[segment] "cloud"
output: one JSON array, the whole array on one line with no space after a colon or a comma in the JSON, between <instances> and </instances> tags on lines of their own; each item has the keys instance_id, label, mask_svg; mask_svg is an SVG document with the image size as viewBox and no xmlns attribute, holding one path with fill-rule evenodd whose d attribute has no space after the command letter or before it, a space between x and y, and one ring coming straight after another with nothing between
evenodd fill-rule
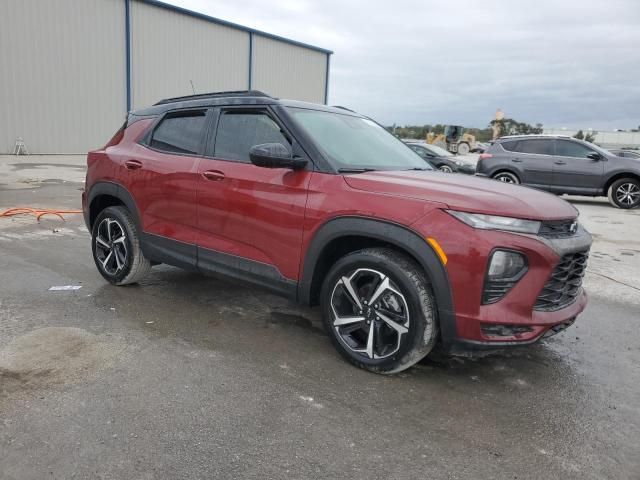
<instances>
[{"instance_id":1,"label":"cloud","mask_svg":"<svg viewBox=\"0 0 640 480\"><path fill-rule=\"evenodd\" d=\"M279 0L230 2L222 0L170 0L175 4L221 18L333 50L330 84L330 103L344 105L371 116L383 123L444 123L485 126L500 106L508 116L524 121L560 127L635 128L640 124L640 4L637 0L609 0L605 2L541 0L524 2L515 0L462 0L455 2L405 0L392 2Z\"/></svg>"}]
</instances>

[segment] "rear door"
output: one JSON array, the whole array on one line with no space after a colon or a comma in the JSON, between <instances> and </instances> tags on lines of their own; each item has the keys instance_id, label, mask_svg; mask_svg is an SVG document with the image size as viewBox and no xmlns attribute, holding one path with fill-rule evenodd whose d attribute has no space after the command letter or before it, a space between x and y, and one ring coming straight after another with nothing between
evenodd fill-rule
<instances>
[{"instance_id":1,"label":"rear door","mask_svg":"<svg viewBox=\"0 0 640 480\"><path fill-rule=\"evenodd\" d=\"M604 171L604 160L596 160L588 158L588 154L599 153L581 143L569 140L560 139L556 139L555 144L556 145L554 163L554 183L555 187L568 193L572 192L579 193L591 193L596 192L600 188Z\"/></svg>"},{"instance_id":2,"label":"rear door","mask_svg":"<svg viewBox=\"0 0 640 480\"><path fill-rule=\"evenodd\" d=\"M516 144L512 147L512 163L519 164L522 172L521 182L530 185L545 188L551 187L553 182L553 139L538 138L540 139L528 139L518 140Z\"/></svg>"},{"instance_id":3,"label":"rear door","mask_svg":"<svg viewBox=\"0 0 640 480\"><path fill-rule=\"evenodd\" d=\"M136 144L131 158L124 163L128 171L127 188L132 194L140 213L143 230L147 236L146 241L170 253L175 245L184 246L182 254L184 262L179 263L195 264L196 217L196 192L197 166L204 151L209 110L200 108L174 111L165 114L157 123L150 134L143 140L142 144Z\"/></svg>"},{"instance_id":4,"label":"rear door","mask_svg":"<svg viewBox=\"0 0 640 480\"><path fill-rule=\"evenodd\" d=\"M304 155L272 111L266 107L229 107L219 109L216 128L198 170L197 193L198 215L198 266L205 270L220 271L258 282L268 281L273 289L285 290L298 278L299 260L308 187L312 173L311 162L308 170L257 167L250 162L249 151L252 146L265 143L280 143L296 154Z\"/></svg>"}]
</instances>

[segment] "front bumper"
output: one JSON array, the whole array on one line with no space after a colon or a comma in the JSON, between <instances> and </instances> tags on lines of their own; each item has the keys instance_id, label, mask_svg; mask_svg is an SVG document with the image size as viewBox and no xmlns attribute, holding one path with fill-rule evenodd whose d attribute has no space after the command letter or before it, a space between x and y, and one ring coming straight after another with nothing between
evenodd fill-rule
<instances>
[{"instance_id":1,"label":"front bumper","mask_svg":"<svg viewBox=\"0 0 640 480\"><path fill-rule=\"evenodd\" d=\"M538 296L563 256L572 253L589 251L592 241L591 235L581 227L575 235L568 238L548 239L533 235L474 229L460 222L453 223L445 218L433 218L432 215L450 215L441 211L429 215L414 226L437 240L448 256L446 267L453 299L455 328L441 329L451 333L442 337L444 349L454 352L493 349L534 343L546 335L555 333L571 323L586 308L587 296L583 289L579 291L572 303L553 311L534 310ZM519 251L527 257L528 268L525 274L505 296L495 303L483 305L482 298L485 276L491 251L501 248Z\"/></svg>"}]
</instances>

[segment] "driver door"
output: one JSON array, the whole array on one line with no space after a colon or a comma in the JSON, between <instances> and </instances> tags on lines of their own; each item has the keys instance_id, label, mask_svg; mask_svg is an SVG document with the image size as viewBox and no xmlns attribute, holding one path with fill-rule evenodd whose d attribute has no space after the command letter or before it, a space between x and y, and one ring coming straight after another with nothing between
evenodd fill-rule
<instances>
[{"instance_id":1,"label":"driver door","mask_svg":"<svg viewBox=\"0 0 640 480\"><path fill-rule=\"evenodd\" d=\"M597 160L587 157L591 154L597 154L597 152L582 144L571 140L555 139L556 147L553 171L554 185L558 188L568 193L572 192L581 193L590 193L598 191L601 186L604 170L604 159L601 158Z\"/></svg>"},{"instance_id":2,"label":"driver door","mask_svg":"<svg viewBox=\"0 0 640 480\"><path fill-rule=\"evenodd\" d=\"M306 201L312 169L311 161L307 169L264 168L253 165L249 157L249 148L262 143L280 143L290 150L296 148L291 137L268 107L230 107L220 108L214 121L205 156L199 164L197 187L198 266L202 269L227 273L243 279L263 283L265 278L270 280L270 287L277 289L285 288L298 278L299 261Z\"/></svg>"}]
</instances>

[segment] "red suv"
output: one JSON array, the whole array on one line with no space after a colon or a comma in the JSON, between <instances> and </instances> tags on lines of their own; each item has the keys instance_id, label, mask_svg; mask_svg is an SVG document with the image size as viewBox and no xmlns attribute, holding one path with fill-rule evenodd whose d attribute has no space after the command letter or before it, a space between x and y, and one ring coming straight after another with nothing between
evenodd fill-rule
<instances>
[{"instance_id":1,"label":"red suv","mask_svg":"<svg viewBox=\"0 0 640 480\"><path fill-rule=\"evenodd\" d=\"M413 151L373 121L346 109L277 99L256 91L200 95L170 99L129 115L124 125L104 148L89 153L83 205L95 262L101 275L116 286L139 282L154 264L165 263L207 273L221 274L267 288L305 305L320 305L327 331L337 350L352 363L375 372L394 373L413 365L429 353L437 342L450 352L528 344L568 327L588 302L581 285L592 237L577 222L577 211L565 201L533 189L472 177L447 175L433 170Z\"/></svg>"}]
</instances>

